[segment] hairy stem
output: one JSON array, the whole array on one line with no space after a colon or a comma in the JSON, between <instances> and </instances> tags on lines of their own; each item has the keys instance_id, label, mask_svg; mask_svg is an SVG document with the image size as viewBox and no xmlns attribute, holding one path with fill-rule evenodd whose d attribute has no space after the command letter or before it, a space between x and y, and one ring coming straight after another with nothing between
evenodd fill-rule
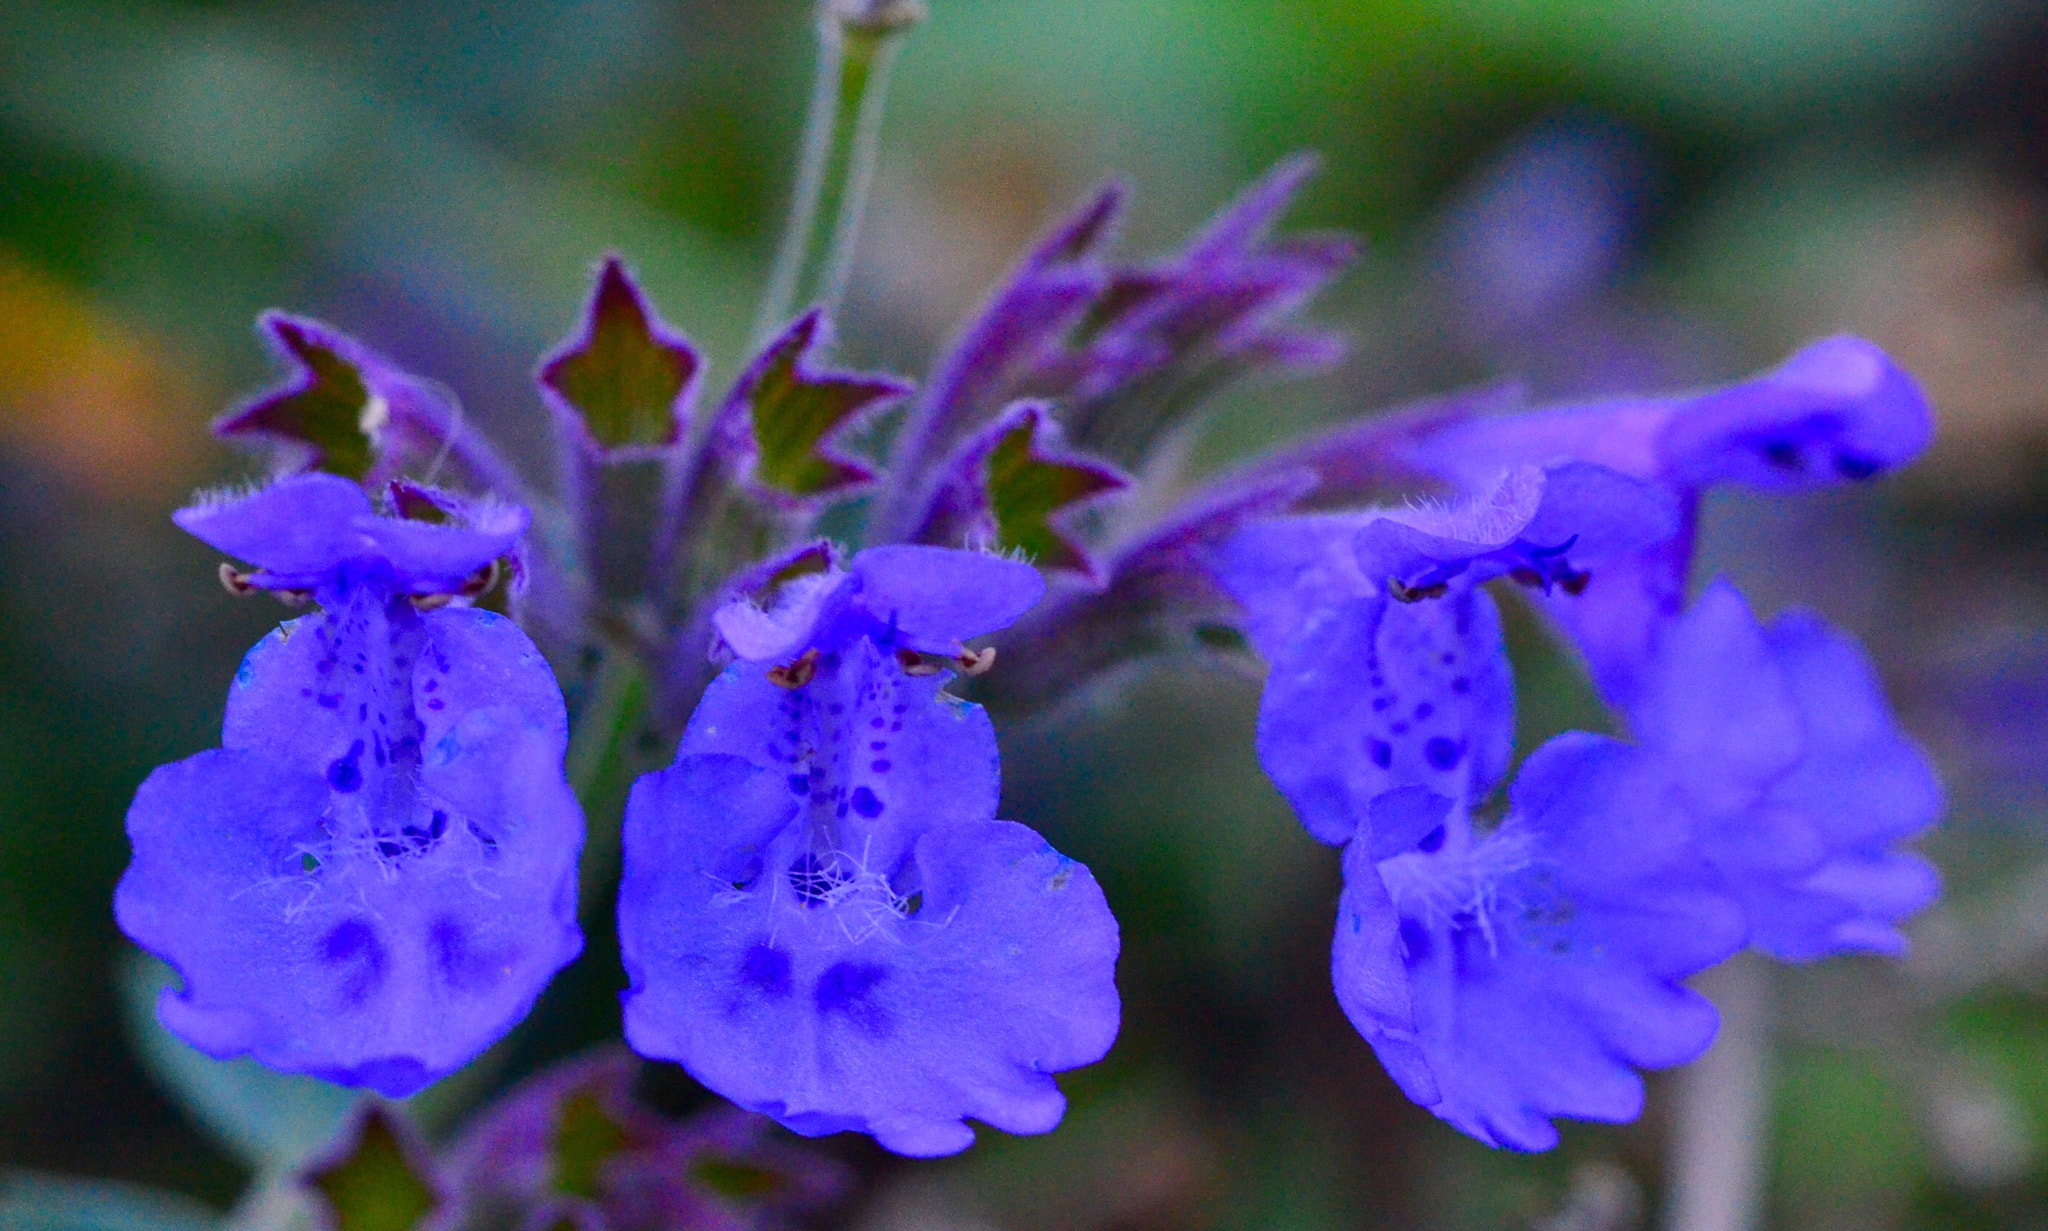
<instances>
[{"instance_id":1,"label":"hairy stem","mask_svg":"<svg viewBox=\"0 0 2048 1231\"><path fill-rule=\"evenodd\" d=\"M921 5L900 0L824 0L819 16L820 56L792 204L754 330L754 344L759 347L801 306L835 307L845 291L876 156L890 69L903 34L924 17Z\"/></svg>"}]
</instances>

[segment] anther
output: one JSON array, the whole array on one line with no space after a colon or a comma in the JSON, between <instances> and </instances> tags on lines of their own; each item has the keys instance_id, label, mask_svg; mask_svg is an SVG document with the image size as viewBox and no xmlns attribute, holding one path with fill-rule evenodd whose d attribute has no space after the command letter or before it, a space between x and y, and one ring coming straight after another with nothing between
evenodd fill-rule
<instances>
[{"instance_id":1,"label":"anther","mask_svg":"<svg viewBox=\"0 0 2048 1231\"><path fill-rule=\"evenodd\" d=\"M1424 600L1442 598L1448 591L1448 585L1444 581L1422 586L1410 587L1396 578L1389 577L1387 583L1388 594L1397 601L1405 603L1416 603Z\"/></svg>"},{"instance_id":2,"label":"anther","mask_svg":"<svg viewBox=\"0 0 2048 1231\"><path fill-rule=\"evenodd\" d=\"M815 676L819 651L813 647L791 663L771 668L767 674L769 682L784 689L793 690L805 687Z\"/></svg>"},{"instance_id":3,"label":"anther","mask_svg":"<svg viewBox=\"0 0 2048 1231\"><path fill-rule=\"evenodd\" d=\"M438 593L414 594L410 596L411 603L420 612L429 612L448 606L455 597L454 593Z\"/></svg>"},{"instance_id":4,"label":"anther","mask_svg":"<svg viewBox=\"0 0 2048 1231\"><path fill-rule=\"evenodd\" d=\"M1545 578L1536 570L1523 565L1510 569L1508 576L1515 582L1527 588L1546 588Z\"/></svg>"},{"instance_id":5,"label":"anther","mask_svg":"<svg viewBox=\"0 0 2048 1231\"><path fill-rule=\"evenodd\" d=\"M994 646L978 650L964 650L956 657L955 661L961 673L970 677L980 676L988 672L995 664L996 652Z\"/></svg>"},{"instance_id":6,"label":"anther","mask_svg":"<svg viewBox=\"0 0 2048 1231\"><path fill-rule=\"evenodd\" d=\"M237 597L249 597L260 589L252 583L253 574L240 571L227 562L219 564L218 577L225 590L231 595Z\"/></svg>"},{"instance_id":7,"label":"anther","mask_svg":"<svg viewBox=\"0 0 2048 1231\"><path fill-rule=\"evenodd\" d=\"M488 564L480 568L465 581L457 593L459 597L470 600L478 598L489 592L497 583L501 575L501 560L494 559Z\"/></svg>"},{"instance_id":8,"label":"anther","mask_svg":"<svg viewBox=\"0 0 2048 1231\"><path fill-rule=\"evenodd\" d=\"M1590 571L1567 571L1560 575L1559 585L1567 594L1575 597L1584 593L1591 581Z\"/></svg>"},{"instance_id":9,"label":"anther","mask_svg":"<svg viewBox=\"0 0 2048 1231\"><path fill-rule=\"evenodd\" d=\"M301 608L309 604L314 596L313 591L300 589L282 589L269 591L273 597L289 608Z\"/></svg>"},{"instance_id":10,"label":"anther","mask_svg":"<svg viewBox=\"0 0 2048 1231\"><path fill-rule=\"evenodd\" d=\"M896 658L903 673L908 676L921 677L937 674L941 669L938 665L927 662L918 652L905 648L896 650Z\"/></svg>"}]
</instances>

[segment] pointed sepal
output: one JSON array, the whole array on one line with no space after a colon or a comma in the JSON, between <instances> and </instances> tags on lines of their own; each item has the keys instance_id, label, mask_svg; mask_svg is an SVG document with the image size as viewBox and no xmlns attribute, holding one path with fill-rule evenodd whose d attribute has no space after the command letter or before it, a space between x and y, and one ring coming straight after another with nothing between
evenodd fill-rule
<instances>
[{"instance_id":1,"label":"pointed sepal","mask_svg":"<svg viewBox=\"0 0 2048 1231\"><path fill-rule=\"evenodd\" d=\"M348 336L315 320L269 311L259 318L259 327L280 357L297 369L291 379L216 422L213 431L225 439L252 438L280 443L305 455L303 464L292 469L319 469L360 480L367 477L380 458L396 397L420 395L427 387Z\"/></svg>"},{"instance_id":2,"label":"pointed sepal","mask_svg":"<svg viewBox=\"0 0 2048 1231\"><path fill-rule=\"evenodd\" d=\"M442 1197L412 1129L395 1110L376 1100L366 1099L329 1154L303 1174L302 1183L319 1195L315 1204L324 1205L330 1231L414 1231L441 1205Z\"/></svg>"},{"instance_id":3,"label":"pointed sepal","mask_svg":"<svg viewBox=\"0 0 2048 1231\"><path fill-rule=\"evenodd\" d=\"M701 370L701 359L687 340L662 322L616 255L605 260L579 330L543 363L537 379L545 394L575 415L599 447L606 450L634 447L659 448L680 441Z\"/></svg>"},{"instance_id":4,"label":"pointed sepal","mask_svg":"<svg viewBox=\"0 0 2048 1231\"><path fill-rule=\"evenodd\" d=\"M766 346L740 380L722 418L728 432L739 432L742 414L755 451L753 482L758 490L797 500L838 496L868 483L875 476L868 467L833 450L833 438L868 416L907 395L913 386L890 376L833 371L818 366L818 358L829 340L829 330L821 311L806 312Z\"/></svg>"},{"instance_id":5,"label":"pointed sepal","mask_svg":"<svg viewBox=\"0 0 2048 1231\"><path fill-rule=\"evenodd\" d=\"M1092 582L1101 580L1099 570L1088 551L1062 528L1072 511L1130 485L1128 477L1111 465L1065 448L1061 431L1046 403L1024 402L1014 406L956 450L946 466L944 485L918 541L949 546L973 545L1023 553L1042 569L1075 572Z\"/></svg>"}]
</instances>

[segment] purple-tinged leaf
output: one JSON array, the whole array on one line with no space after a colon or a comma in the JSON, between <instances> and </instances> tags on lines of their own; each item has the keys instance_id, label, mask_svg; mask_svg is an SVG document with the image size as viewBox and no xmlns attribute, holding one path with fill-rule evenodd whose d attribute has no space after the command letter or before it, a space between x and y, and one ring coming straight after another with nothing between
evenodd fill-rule
<instances>
[{"instance_id":1,"label":"purple-tinged leaf","mask_svg":"<svg viewBox=\"0 0 2048 1231\"><path fill-rule=\"evenodd\" d=\"M944 478L925 526L914 536L917 542L1021 551L1042 569L1072 572L1092 582L1101 580L1086 547L1066 535L1057 523L1084 505L1129 486L1129 479L1112 466L1063 448L1061 430L1044 404L1021 402L960 446L944 466Z\"/></svg>"},{"instance_id":2,"label":"purple-tinged leaf","mask_svg":"<svg viewBox=\"0 0 2048 1231\"><path fill-rule=\"evenodd\" d=\"M330 1221L331 1231L414 1231L444 1200L422 1145L395 1109L367 1099L326 1158L309 1167L302 1182L316 1193Z\"/></svg>"},{"instance_id":3,"label":"purple-tinged leaf","mask_svg":"<svg viewBox=\"0 0 2048 1231\"><path fill-rule=\"evenodd\" d=\"M1108 267L1100 254L1123 200L1120 188L1105 188L1025 259L949 352L893 452L889 489L873 525L877 541L907 540L944 516L945 479L932 475L931 458L958 448L1008 404L1020 399L1050 400L1075 443L1123 463L1134 464L1148 454L1161 433L1218 388L1258 369L1308 370L1332 362L1343 353L1341 340L1289 325L1288 317L1352 258L1356 245L1345 237L1309 235L1267 242L1267 231L1316 164L1313 158L1289 159L1239 196L1179 255L1150 266Z\"/></svg>"},{"instance_id":4,"label":"purple-tinged leaf","mask_svg":"<svg viewBox=\"0 0 2048 1231\"><path fill-rule=\"evenodd\" d=\"M539 387L586 431L599 449L658 448L675 444L683 436L701 369L700 357L685 339L660 322L617 256L605 260L578 332L542 363L538 376Z\"/></svg>"},{"instance_id":5,"label":"purple-tinged leaf","mask_svg":"<svg viewBox=\"0 0 2048 1231\"><path fill-rule=\"evenodd\" d=\"M1059 398L1072 404L1064 416L1075 440L1129 461L1143 457L1162 431L1215 389L1251 372L1277 364L1298 371L1341 356L1341 343L1287 326L1289 316L1346 265L1355 254L1355 241L1336 235L1296 236L1269 242L1265 238L1273 222L1316 165L1312 158L1289 159L1239 196L1180 255L1152 267L1116 270L1108 287L1063 349L1049 355L1019 381L1019 394Z\"/></svg>"}]
</instances>

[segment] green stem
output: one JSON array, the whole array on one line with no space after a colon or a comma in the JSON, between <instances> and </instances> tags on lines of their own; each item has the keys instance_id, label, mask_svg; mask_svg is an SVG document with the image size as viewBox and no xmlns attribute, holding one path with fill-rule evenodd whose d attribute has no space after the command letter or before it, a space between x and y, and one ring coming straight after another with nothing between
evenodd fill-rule
<instances>
[{"instance_id":1,"label":"green stem","mask_svg":"<svg viewBox=\"0 0 2048 1231\"><path fill-rule=\"evenodd\" d=\"M572 737L566 760L567 776L586 816L587 836L581 865L580 888L583 902L597 902L616 873L619 849L619 811L631 772L633 748L648 708L651 693L644 673L632 653L613 648L606 654L596 680L592 699L581 715Z\"/></svg>"},{"instance_id":2,"label":"green stem","mask_svg":"<svg viewBox=\"0 0 2048 1231\"><path fill-rule=\"evenodd\" d=\"M900 0L824 0L819 17L820 55L792 207L754 328L754 345L761 345L788 320L798 305L834 308L846 290L868 190L872 181L890 69L903 34L924 16L921 5Z\"/></svg>"}]
</instances>

